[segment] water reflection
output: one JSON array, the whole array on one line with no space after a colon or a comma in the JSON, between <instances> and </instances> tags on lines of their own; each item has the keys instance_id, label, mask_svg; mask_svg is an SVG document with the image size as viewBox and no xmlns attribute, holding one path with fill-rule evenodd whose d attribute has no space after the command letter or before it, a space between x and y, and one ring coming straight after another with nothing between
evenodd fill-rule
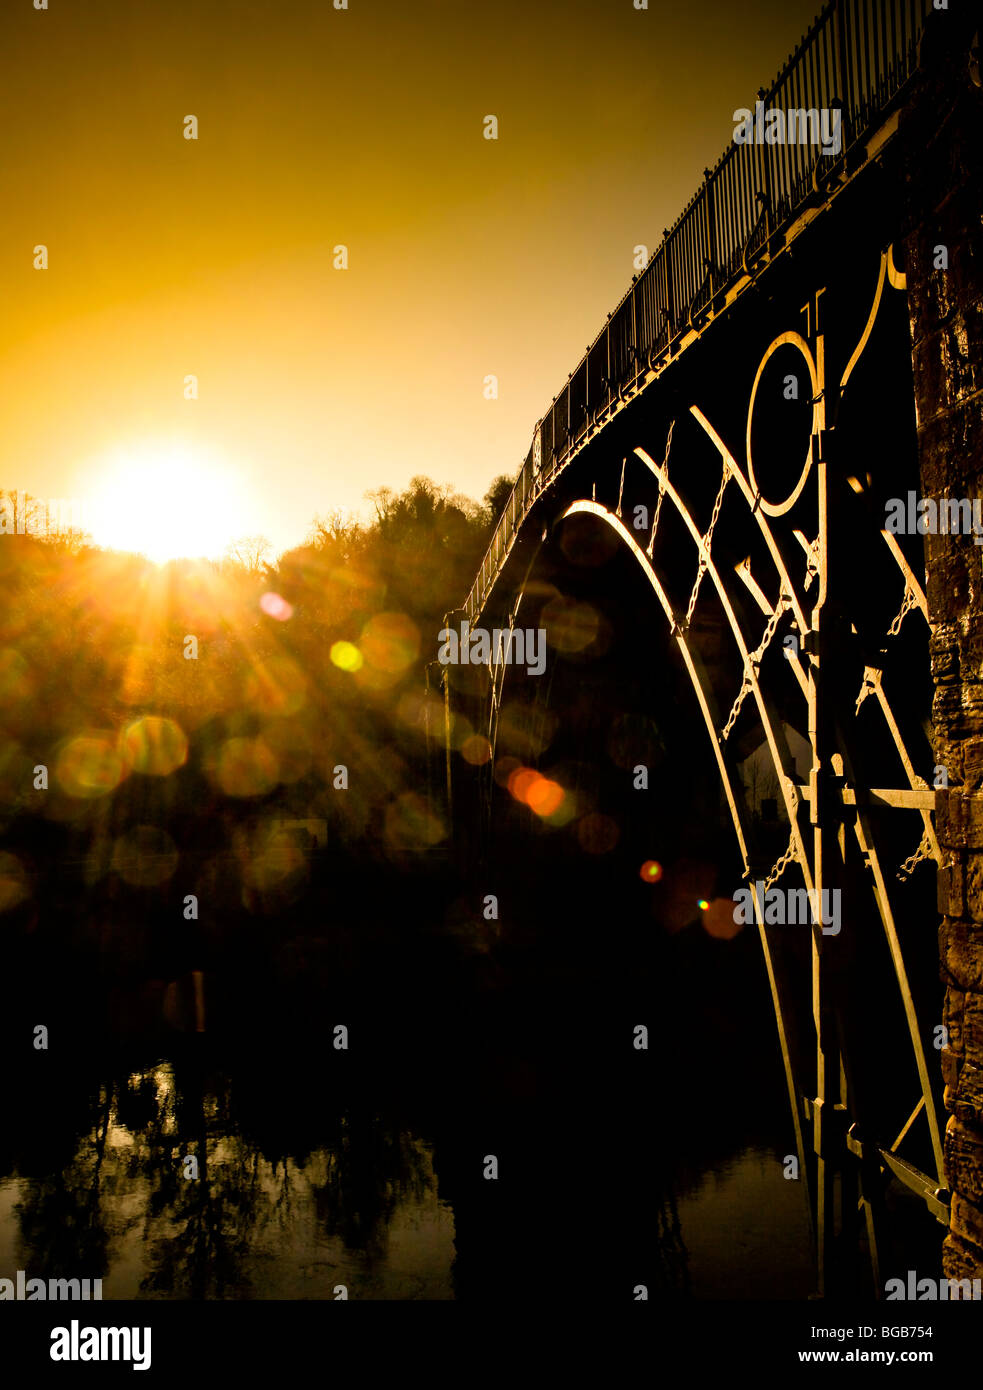
<instances>
[{"instance_id":1,"label":"water reflection","mask_svg":"<svg viewBox=\"0 0 983 1390\"><path fill-rule=\"evenodd\" d=\"M809 1228L798 1184L784 1180L776 1152L751 1145L727 1161L710 1167L694 1190L679 1202L679 1222L687 1237L688 1275L702 1298L807 1298L813 1291ZM775 1269L784 1270L780 1292L775 1289Z\"/></svg>"},{"instance_id":2,"label":"water reflection","mask_svg":"<svg viewBox=\"0 0 983 1390\"><path fill-rule=\"evenodd\" d=\"M630 1301L641 1283L651 1297L801 1297L810 1290L810 1249L802 1192L781 1173L790 1138L782 1074L754 937L715 943L698 926L642 953L608 933L603 960L567 925L561 952L553 934L505 936L491 954L459 953L453 935L430 939L375 921L355 947L345 927L287 938L204 974L204 1015L190 978L102 980L73 973L41 1001L28 988L13 1008L21 1038L40 1016L51 1020L52 1046L11 1073L0 1151L0 1276L103 1278L103 1299L335 1298L341 1285L352 1299L570 1300ZM632 1048L632 1028L643 1018L651 1030L648 1050ZM336 1047L339 1020L348 1026L349 1049ZM496 1159L498 1179L485 1178L488 1156Z\"/></svg>"},{"instance_id":3,"label":"water reflection","mask_svg":"<svg viewBox=\"0 0 983 1390\"><path fill-rule=\"evenodd\" d=\"M24 1175L3 1184L4 1263L36 1277L65 1270L104 1275L104 1298L337 1297L335 1285L345 1284L348 1297L451 1298L454 1216L437 1195L430 1147L413 1133L396 1131L367 1113L328 1114L331 1140L305 1153L285 1154L244 1130L249 1114L233 1115L231 1078L202 1075L193 1065L166 1063L103 1085L89 1099L87 1118L69 1162L57 1172ZM188 1157L197 1159L197 1178L186 1177ZM17 1239L9 1240L10 1221L16 1221Z\"/></svg>"}]
</instances>

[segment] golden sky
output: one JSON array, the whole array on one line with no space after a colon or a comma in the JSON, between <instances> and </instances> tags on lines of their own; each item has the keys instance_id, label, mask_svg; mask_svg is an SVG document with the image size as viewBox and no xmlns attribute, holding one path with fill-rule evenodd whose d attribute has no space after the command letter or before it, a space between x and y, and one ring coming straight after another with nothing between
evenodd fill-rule
<instances>
[{"instance_id":1,"label":"golden sky","mask_svg":"<svg viewBox=\"0 0 983 1390\"><path fill-rule=\"evenodd\" d=\"M86 500L123 477L151 494L175 457L183 510L215 516L214 532L265 532L278 551L301 541L315 512L364 507L364 490L425 473L479 499L495 474L516 472L539 418L630 281L635 243L654 247L733 135L732 113L771 80L813 16L817 1L650 0L645 12L628 0L507 0L491 5L444 0L349 0L345 11L324 0L50 0L45 12L25 0L5 0L0 58L0 118L5 132L0 240L4 332L0 338L0 487ZM485 115L498 116L499 140L482 138ZM349 269L333 269L335 244L348 246ZM499 400L483 398L485 375L498 376ZM198 117L198 140L184 139L184 116ZM36 245L48 246L48 270L33 268ZM184 400L187 375L198 376L198 400Z\"/></svg>"}]
</instances>

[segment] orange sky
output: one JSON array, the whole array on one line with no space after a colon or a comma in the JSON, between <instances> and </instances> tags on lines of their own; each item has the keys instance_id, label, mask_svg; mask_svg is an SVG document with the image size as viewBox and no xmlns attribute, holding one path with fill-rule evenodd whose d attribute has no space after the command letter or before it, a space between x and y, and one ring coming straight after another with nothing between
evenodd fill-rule
<instances>
[{"instance_id":1,"label":"orange sky","mask_svg":"<svg viewBox=\"0 0 983 1390\"><path fill-rule=\"evenodd\" d=\"M634 244L655 246L733 134L732 113L773 77L815 12L815 0L632 5L632 0L519 0L472 6L452 0L353 0L340 12L327 0L50 0L47 12L7 0L0 51L0 118L5 135L0 237L4 332L0 338L0 487L86 500L113 460L137 467L171 447L235 476L236 532L263 531L279 550L301 541L315 512L364 507L364 490L426 473L480 499L495 474L516 472L538 419L630 281ZM350 269L332 269L334 244L349 246ZM499 140L483 139L482 118L498 115ZM48 245L49 270L33 269L33 248ZM498 375L499 400L483 399L483 378ZM183 139L185 115L198 116L199 140ZM184 400L184 378L198 376L199 400Z\"/></svg>"}]
</instances>

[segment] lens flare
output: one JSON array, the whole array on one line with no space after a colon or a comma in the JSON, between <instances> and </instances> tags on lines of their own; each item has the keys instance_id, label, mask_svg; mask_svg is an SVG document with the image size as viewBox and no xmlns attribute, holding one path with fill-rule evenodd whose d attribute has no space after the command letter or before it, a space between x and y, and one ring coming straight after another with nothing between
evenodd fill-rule
<instances>
[{"instance_id":1,"label":"lens flare","mask_svg":"<svg viewBox=\"0 0 983 1390\"><path fill-rule=\"evenodd\" d=\"M18 906L31 896L31 888L27 872L18 857L8 852L0 852L0 913L7 912Z\"/></svg>"},{"instance_id":2,"label":"lens flare","mask_svg":"<svg viewBox=\"0 0 983 1390\"><path fill-rule=\"evenodd\" d=\"M542 754L551 742L555 734L558 722L557 714L530 703L514 700L503 706L499 714L497 745L502 751L522 759L532 760Z\"/></svg>"},{"instance_id":3,"label":"lens flare","mask_svg":"<svg viewBox=\"0 0 983 1390\"><path fill-rule=\"evenodd\" d=\"M162 777L168 775L184 764L187 758L188 740L180 726L169 718L147 715L129 724L121 736L120 750L132 770L145 775Z\"/></svg>"},{"instance_id":4,"label":"lens flare","mask_svg":"<svg viewBox=\"0 0 983 1390\"><path fill-rule=\"evenodd\" d=\"M210 772L214 779L226 795L237 797L250 797L264 794L278 783L279 766L275 755L263 739L233 738L226 741L220 749L217 764Z\"/></svg>"},{"instance_id":5,"label":"lens flare","mask_svg":"<svg viewBox=\"0 0 983 1390\"><path fill-rule=\"evenodd\" d=\"M559 595L544 606L540 620L546 629L548 643L557 650L566 653L581 652L592 644L597 636L600 624L599 614L591 605Z\"/></svg>"},{"instance_id":6,"label":"lens flare","mask_svg":"<svg viewBox=\"0 0 983 1390\"><path fill-rule=\"evenodd\" d=\"M264 613L278 621L287 621L293 616L293 606L279 595L271 591L263 594L259 601L259 606Z\"/></svg>"},{"instance_id":7,"label":"lens flare","mask_svg":"<svg viewBox=\"0 0 983 1390\"><path fill-rule=\"evenodd\" d=\"M533 811L542 818L547 818L559 809L564 799L564 790L558 783L539 775L536 780L529 789L526 796L526 802Z\"/></svg>"},{"instance_id":8,"label":"lens flare","mask_svg":"<svg viewBox=\"0 0 983 1390\"><path fill-rule=\"evenodd\" d=\"M384 834L388 847L397 853L419 849L435 845L445 838L446 830L442 823L429 809L425 800L414 793L404 793L393 801L386 810Z\"/></svg>"},{"instance_id":9,"label":"lens flare","mask_svg":"<svg viewBox=\"0 0 983 1390\"><path fill-rule=\"evenodd\" d=\"M157 827L141 825L116 840L113 847L111 867L128 884L135 887L156 887L168 881L173 875L178 865L179 853L173 840L167 832Z\"/></svg>"},{"instance_id":10,"label":"lens flare","mask_svg":"<svg viewBox=\"0 0 983 1390\"><path fill-rule=\"evenodd\" d=\"M418 628L407 615L400 613L381 613L372 617L366 624L362 634L361 645L365 658L373 667L389 676L398 676L405 672L416 658L420 649L420 636Z\"/></svg>"},{"instance_id":11,"label":"lens flare","mask_svg":"<svg viewBox=\"0 0 983 1390\"><path fill-rule=\"evenodd\" d=\"M275 653L264 660L256 660L244 679L244 698L253 709L266 715L294 715L306 704L308 680L301 666L283 653Z\"/></svg>"},{"instance_id":12,"label":"lens flare","mask_svg":"<svg viewBox=\"0 0 983 1390\"><path fill-rule=\"evenodd\" d=\"M701 902L703 910L700 922L704 930L709 936L721 940L731 940L743 930L743 924L734 921L734 903L732 898L716 898L708 903Z\"/></svg>"},{"instance_id":13,"label":"lens flare","mask_svg":"<svg viewBox=\"0 0 983 1390\"><path fill-rule=\"evenodd\" d=\"M243 867L244 882L250 887L269 893L291 879L308 877L309 870L306 856L291 834L271 827L266 838L254 844L252 852Z\"/></svg>"},{"instance_id":14,"label":"lens flare","mask_svg":"<svg viewBox=\"0 0 983 1390\"><path fill-rule=\"evenodd\" d=\"M79 800L94 799L111 793L129 773L129 766L117 748L116 734L95 731L74 738L64 745L57 756L55 774L57 784L69 797Z\"/></svg>"},{"instance_id":15,"label":"lens flare","mask_svg":"<svg viewBox=\"0 0 983 1390\"><path fill-rule=\"evenodd\" d=\"M661 864L653 860L647 860L641 867L639 873L644 882L655 883L661 880L663 874L663 870Z\"/></svg>"},{"instance_id":16,"label":"lens flare","mask_svg":"<svg viewBox=\"0 0 983 1390\"><path fill-rule=\"evenodd\" d=\"M577 823L577 836L579 844L584 851L591 854L604 854L613 850L620 837L620 830L616 822L609 816L599 813L592 813L583 816Z\"/></svg>"},{"instance_id":17,"label":"lens flare","mask_svg":"<svg viewBox=\"0 0 983 1390\"><path fill-rule=\"evenodd\" d=\"M304 727L291 720L283 719L270 722L265 728L262 735L263 741L278 763L278 781L285 783L296 783L310 771L313 755L310 739Z\"/></svg>"},{"instance_id":18,"label":"lens flare","mask_svg":"<svg viewBox=\"0 0 983 1390\"><path fill-rule=\"evenodd\" d=\"M521 767L519 760L510 755L496 757L493 772L494 779L498 785L508 790L510 779L513 773Z\"/></svg>"},{"instance_id":19,"label":"lens flare","mask_svg":"<svg viewBox=\"0 0 983 1390\"><path fill-rule=\"evenodd\" d=\"M461 747L460 752L465 761L474 766L479 766L488 762L491 757L491 745L486 737L475 734L465 740Z\"/></svg>"},{"instance_id":20,"label":"lens flare","mask_svg":"<svg viewBox=\"0 0 983 1390\"><path fill-rule=\"evenodd\" d=\"M450 730L450 746L454 749L460 751L468 741L473 737L474 731L470 722L464 715L452 715Z\"/></svg>"},{"instance_id":21,"label":"lens flare","mask_svg":"<svg viewBox=\"0 0 983 1390\"><path fill-rule=\"evenodd\" d=\"M507 783L510 794L519 802L526 804L529 791L534 784L539 775L534 769L520 765L510 775Z\"/></svg>"},{"instance_id":22,"label":"lens flare","mask_svg":"<svg viewBox=\"0 0 983 1390\"><path fill-rule=\"evenodd\" d=\"M347 641L341 640L335 642L330 649L330 661L340 669L347 672L356 672L364 665L364 659L358 647Z\"/></svg>"},{"instance_id":23,"label":"lens flare","mask_svg":"<svg viewBox=\"0 0 983 1390\"><path fill-rule=\"evenodd\" d=\"M18 701L28 700L34 694L35 684L26 662L19 652L12 648L2 648L0 652L0 694L5 705Z\"/></svg>"},{"instance_id":24,"label":"lens flare","mask_svg":"<svg viewBox=\"0 0 983 1390\"><path fill-rule=\"evenodd\" d=\"M566 793L560 784L543 776L537 770L520 765L509 773L507 784L508 790L516 800L528 806L532 811L543 819L553 818L565 801Z\"/></svg>"}]
</instances>

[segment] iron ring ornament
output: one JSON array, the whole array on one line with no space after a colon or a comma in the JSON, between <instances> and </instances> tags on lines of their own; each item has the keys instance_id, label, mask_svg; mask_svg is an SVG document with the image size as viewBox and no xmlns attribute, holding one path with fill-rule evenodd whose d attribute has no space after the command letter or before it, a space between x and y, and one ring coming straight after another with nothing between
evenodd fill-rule
<instances>
[{"instance_id":1,"label":"iron ring ornament","mask_svg":"<svg viewBox=\"0 0 983 1390\"><path fill-rule=\"evenodd\" d=\"M821 391L820 374L807 342L800 334L794 331L787 331L780 335L770 344L760 362L751 391L748 408L746 436L746 445L749 480L756 496L760 497L760 507L765 514L774 517L784 515L795 505L806 483L814 458L814 439L824 423L821 400L817 400ZM801 354L808 369L812 390L813 412L812 427L805 457L798 480L790 494L782 501L770 501L764 495L755 475L751 439L755 400L758 387L767 364L775 353L784 346L795 347Z\"/></svg>"}]
</instances>

